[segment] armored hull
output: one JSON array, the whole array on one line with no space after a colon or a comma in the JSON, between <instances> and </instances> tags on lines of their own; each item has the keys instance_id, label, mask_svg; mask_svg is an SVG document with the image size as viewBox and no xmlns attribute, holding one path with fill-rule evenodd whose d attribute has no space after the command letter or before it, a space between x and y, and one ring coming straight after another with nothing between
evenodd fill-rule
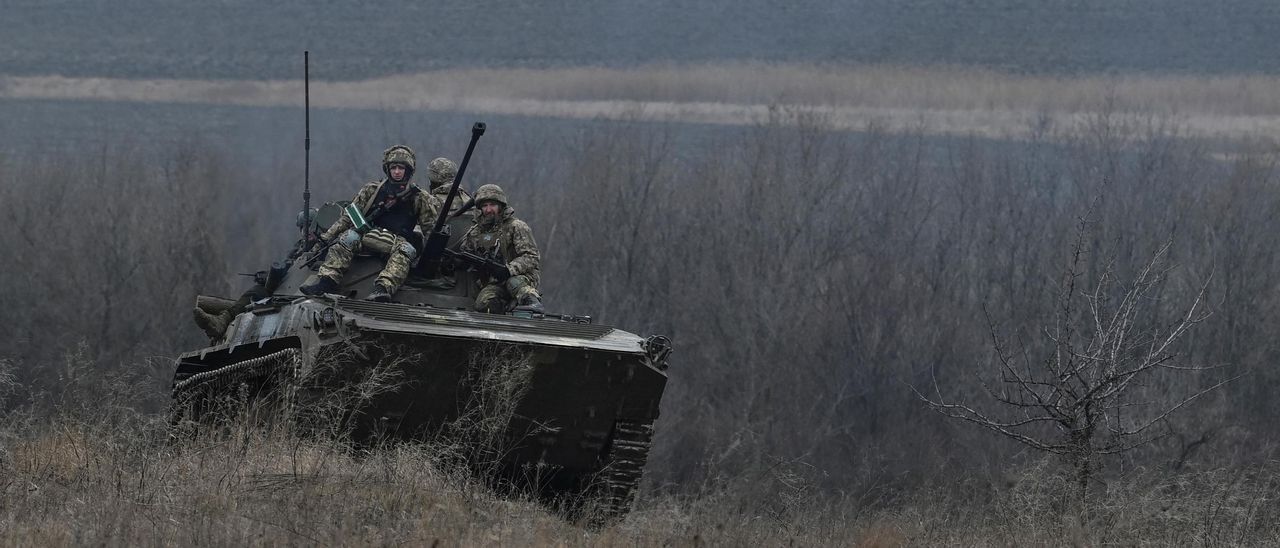
<instances>
[{"instance_id":1,"label":"armored hull","mask_svg":"<svg viewBox=\"0 0 1280 548\"><path fill-rule=\"evenodd\" d=\"M226 413L213 413L228 401L270 403L301 428L333 430L359 444L450 439L473 466L489 466L496 477L537 490L545 497L576 503L594 493L607 513L618 517L629 509L643 468L666 380L665 361L670 348L664 337L642 337L616 328L592 324L586 316L481 313L468 310L477 287L465 269L431 279L415 276L390 304L356 299L368 291L382 263L377 257L358 257L337 292L311 298L296 291L311 270L294 266L277 290L234 318L224 337L212 346L183 354L178 358L173 387L175 424L216 421Z\"/></svg>"}]
</instances>

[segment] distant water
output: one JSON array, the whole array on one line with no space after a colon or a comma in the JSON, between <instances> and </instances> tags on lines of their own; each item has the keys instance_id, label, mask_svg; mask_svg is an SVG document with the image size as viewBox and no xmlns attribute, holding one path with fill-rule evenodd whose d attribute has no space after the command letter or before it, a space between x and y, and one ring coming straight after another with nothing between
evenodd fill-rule
<instances>
[{"instance_id":1,"label":"distant water","mask_svg":"<svg viewBox=\"0 0 1280 548\"><path fill-rule=\"evenodd\" d=\"M0 0L0 75L60 74L77 76L220 78L297 78L302 49L313 50L315 75L327 79L354 79L386 74L471 65L496 66L630 65L657 62L697 62L739 59L840 63L977 64L1018 72L1055 73L1144 71L1214 73L1239 72L1280 73L1280 1L1267 0L743 0L611 2L496 0L429 2L390 0L380 2L216 0L197 2L155 0Z\"/></svg>"},{"instance_id":2,"label":"distant water","mask_svg":"<svg viewBox=\"0 0 1280 548\"><path fill-rule=\"evenodd\" d=\"M75 157L79 161L93 161L102 150L110 154L139 153L162 163L181 147L194 147L226 159L247 170L265 174L286 170L302 173L304 121L302 108L51 100L0 100L0 163ZM354 182L378 176L382 150L394 143L407 143L417 150L420 162L442 155L458 160L464 152L473 122L485 121L489 128L475 154L475 166L468 172L477 180L490 177L526 179L528 166L514 166L504 160L557 154L565 143L596 130L610 132L621 130L618 121L445 112L392 112L369 110L312 108L311 139L312 184L321 188L348 189ZM649 129L669 137L675 155L701 155L718 140L742 138L742 127L710 124L627 122L628 127Z\"/></svg>"}]
</instances>

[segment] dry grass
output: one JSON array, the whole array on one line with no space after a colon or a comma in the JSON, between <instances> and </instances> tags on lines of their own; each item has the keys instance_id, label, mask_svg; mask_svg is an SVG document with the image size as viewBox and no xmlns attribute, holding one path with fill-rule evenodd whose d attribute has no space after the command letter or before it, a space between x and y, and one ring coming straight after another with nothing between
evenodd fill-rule
<instances>
[{"instance_id":1,"label":"dry grass","mask_svg":"<svg viewBox=\"0 0 1280 548\"><path fill-rule=\"evenodd\" d=\"M5 458L0 467L0 544L221 545L335 544L486 545L695 545L702 541L823 544L835 540L829 533L802 532L758 516L699 515L712 510L703 501L651 503L651 508L609 529L592 531L570 522L529 500L500 498L462 472L441 464L436 455L443 449L424 445L403 445L356 453L342 444L293 437L283 432L239 426L219 435L205 435L178 445L166 444L162 425L141 416L126 429L113 430L82 420L65 418L46 423L38 430L5 432Z\"/></svg>"},{"instance_id":2,"label":"dry grass","mask_svg":"<svg viewBox=\"0 0 1280 548\"><path fill-rule=\"evenodd\" d=\"M136 416L128 429L105 429L95 422L63 417L34 430L5 429L0 486L0 545L399 545L566 546L831 545L896 546L930 544L965 545L1097 545L1270 544L1280 541L1274 493L1280 474L1272 465L1237 472L1218 471L1169 477L1139 470L1105 488L1084 517L1063 512L1059 483L1070 481L1042 462L1014 471L997 483L971 478L952 486L924 488L895 499L817 496L794 499L764 497L746 482L728 482L723 490L698 496L649 495L625 521L600 531L581 527L528 500L499 498L463 473L441 464L430 445L403 445L358 453L322 439L299 439L279 431L239 427L177 445L166 445L162 424Z\"/></svg>"},{"instance_id":3,"label":"dry grass","mask_svg":"<svg viewBox=\"0 0 1280 548\"><path fill-rule=\"evenodd\" d=\"M530 534L543 535L570 527L532 505L503 502L435 470L425 448L401 447L366 456L350 454L339 447L262 432L238 432L223 439L200 438L183 447L165 447L157 435L106 435L72 426L14 443L11 481L5 491L5 524L0 543L72 544L97 543L161 545L209 543L218 544L429 544L441 538L469 544L509 544Z\"/></svg>"},{"instance_id":4,"label":"dry grass","mask_svg":"<svg viewBox=\"0 0 1280 548\"><path fill-rule=\"evenodd\" d=\"M1139 112L1179 118L1191 133L1216 137L1280 137L1280 100L1274 93L1280 78L1261 75L1196 76L1110 75L1071 77L1017 75L970 67L833 66L784 64L737 63L708 65L648 66L632 68L458 69L347 82L313 82L312 104L319 107L470 112L576 118L643 119L721 124L752 124L768 116L770 106L802 106L826 113L835 128L860 129L871 123L897 128L924 126L936 134L1018 135L1043 118L1065 126L1078 116L1101 112ZM282 106L301 105L301 81L136 80L48 76L0 78L0 98L26 98Z\"/></svg>"}]
</instances>

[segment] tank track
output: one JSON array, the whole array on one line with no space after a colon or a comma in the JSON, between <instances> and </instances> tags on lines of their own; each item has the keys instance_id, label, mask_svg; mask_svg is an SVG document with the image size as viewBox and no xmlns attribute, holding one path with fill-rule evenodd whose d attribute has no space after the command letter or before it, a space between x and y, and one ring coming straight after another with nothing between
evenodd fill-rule
<instances>
[{"instance_id":1,"label":"tank track","mask_svg":"<svg viewBox=\"0 0 1280 548\"><path fill-rule=\"evenodd\" d=\"M176 423L190 406L191 400L201 393L212 394L250 379L269 375L288 367L291 374L295 374L299 365L300 351L296 348L287 348L269 354L223 366L216 369L196 374L174 384L172 391L173 404L170 423Z\"/></svg>"},{"instance_id":2,"label":"tank track","mask_svg":"<svg viewBox=\"0 0 1280 548\"><path fill-rule=\"evenodd\" d=\"M602 495L601 503L607 519L619 519L629 512L635 498L651 444L653 429L652 424L623 421L617 421L615 425L614 435L608 454L607 466L600 476Z\"/></svg>"},{"instance_id":3,"label":"tank track","mask_svg":"<svg viewBox=\"0 0 1280 548\"><path fill-rule=\"evenodd\" d=\"M244 379L264 375L270 372L284 362L291 362L296 361L300 350L296 348L287 348L276 352L255 358L238 362L194 375L174 384L172 394L176 398L185 392L197 386L213 388L221 388Z\"/></svg>"}]
</instances>

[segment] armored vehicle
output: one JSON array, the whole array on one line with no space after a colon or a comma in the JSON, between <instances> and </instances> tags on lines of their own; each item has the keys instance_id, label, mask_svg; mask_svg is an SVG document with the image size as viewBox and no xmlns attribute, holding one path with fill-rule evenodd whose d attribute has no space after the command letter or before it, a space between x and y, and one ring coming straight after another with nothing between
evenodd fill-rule
<instances>
[{"instance_id":1,"label":"armored vehicle","mask_svg":"<svg viewBox=\"0 0 1280 548\"><path fill-rule=\"evenodd\" d=\"M476 468L486 466L505 483L534 489L544 497L576 504L584 500L599 501L606 515L619 516L628 511L645 463L666 380L666 361L672 347L665 336L642 337L613 327L595 324L589 316L515 311L498 314L471 311L477 290L476 272L464 261L446 255L433 259L425 254L392 302L365 301L385 258L357 255L338 289L317 297L298 291L317 266L301 259L279 264L267 275L269 292L235 316L223 335L206 347L179 355L173 382L173 425L225 421L229 404L266 403L303 430L331 429L364 446L392 441L430 441L445 437L460 440L464 460ZM472 220L465 214L437 225L436 236L444 235L451 249ZM322 206L313 222L326 228L342 214L342 203ZM231 299L200 297L199 306L214 314L235 306ZM453 186L460 182L471 148Z\"/></svg>"}]
</instances>

